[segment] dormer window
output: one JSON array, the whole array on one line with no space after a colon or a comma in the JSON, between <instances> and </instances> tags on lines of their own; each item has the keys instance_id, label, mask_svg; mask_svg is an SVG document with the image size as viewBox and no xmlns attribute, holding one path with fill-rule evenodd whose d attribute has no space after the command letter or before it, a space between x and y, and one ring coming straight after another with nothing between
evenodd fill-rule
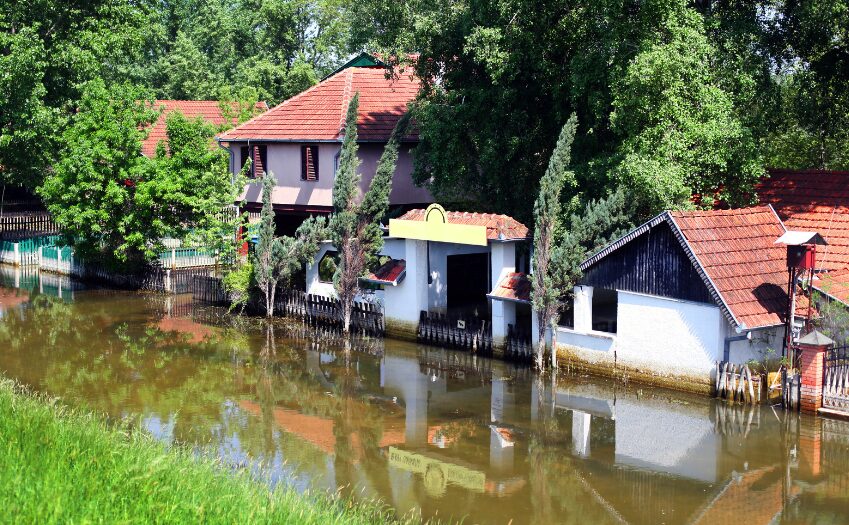
<instances>
[{"instance_id":1,"label":"dormer window","mask_svg":"<svg viewBox=\"0 0 849 525\"><path fill-rule=\"evenodd\" d=\"M302 167L301 180L308 181L317 181L319 177L319 170L318 145L303 145L301 148L301 163Z\"/></svg>"}]
</instances>

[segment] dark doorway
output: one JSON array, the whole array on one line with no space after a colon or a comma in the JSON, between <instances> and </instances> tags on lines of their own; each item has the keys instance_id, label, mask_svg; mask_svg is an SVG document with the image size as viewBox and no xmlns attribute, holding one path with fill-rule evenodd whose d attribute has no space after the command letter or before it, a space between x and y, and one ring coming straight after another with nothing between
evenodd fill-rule
<instances>
[{"instance_id":1,"label":"dark doorway","mask_svg":"<svg viewBox=\"0 0 849 525\"><path fill-rule=\"evenodd\" d=\"M488 253L480 254L455 255L447 257L447 307L452 314L482 318L489 316L487 294L489 290L489 264Z\"/></svg>"}]
</instances>

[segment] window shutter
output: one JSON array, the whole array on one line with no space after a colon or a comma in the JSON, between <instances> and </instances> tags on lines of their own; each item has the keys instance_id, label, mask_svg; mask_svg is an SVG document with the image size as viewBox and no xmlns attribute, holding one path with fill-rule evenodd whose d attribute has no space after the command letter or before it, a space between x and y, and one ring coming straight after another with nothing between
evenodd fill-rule
<instances>
[{"instance_id":1,"label":"window shutter","mask_svg":"<svg viewBox=\"0 0 849 525\"><path fill-rule=\"evenodd\" d=\"M253 176L256 178L260 178L264 176L267 157L267 153L266 146L253 146Z\"/></svg>"},{"instance_id":2,"label":"window shutter","mask_svg":"<svg viewBox=\"0 0 849 525\"><path fill-rule=\"evenodd\" d=\"M318 181L318 146L306 146L302 146L302 180L311 181Z\"/></svg>"}]
</instances>

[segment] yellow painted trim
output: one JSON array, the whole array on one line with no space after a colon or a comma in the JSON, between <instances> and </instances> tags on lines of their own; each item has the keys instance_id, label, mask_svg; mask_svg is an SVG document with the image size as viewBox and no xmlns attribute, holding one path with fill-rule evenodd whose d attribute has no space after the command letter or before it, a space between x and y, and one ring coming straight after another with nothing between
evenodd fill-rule
<instances>
[{"instance_id":1,"label":"yellow painted trim","mask_svg":"<svg viewBox=\"0 0 849 525\"><path fill-rule=\"evenodd\" d=\"M425 221L390 219L389 224L389 237L470 245L487 246L486 227L477 225L453 224L447 222L447 214L442 206L432 203L425 212Z\"/></svg>"}]
</instances>

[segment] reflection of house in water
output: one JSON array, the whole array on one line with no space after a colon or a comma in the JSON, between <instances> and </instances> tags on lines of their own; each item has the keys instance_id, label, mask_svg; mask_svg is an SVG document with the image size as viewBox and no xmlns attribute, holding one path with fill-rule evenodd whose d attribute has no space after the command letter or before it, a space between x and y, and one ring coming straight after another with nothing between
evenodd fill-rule
<instances>
[{"instance_id":1,"label":"reflection of house in water","mask_svg":"<svg viewBox=\"0 0 849 525\"><path fill-rule=\"evenodd\" d=\"M75 292L82 289L82 285L72 280L67 276L38 271L36 267L29 266L19 267L0 265L0 286L28 291L31 295L35 293L69 301L73 300Z\"/></svg>"}]
</instances>

